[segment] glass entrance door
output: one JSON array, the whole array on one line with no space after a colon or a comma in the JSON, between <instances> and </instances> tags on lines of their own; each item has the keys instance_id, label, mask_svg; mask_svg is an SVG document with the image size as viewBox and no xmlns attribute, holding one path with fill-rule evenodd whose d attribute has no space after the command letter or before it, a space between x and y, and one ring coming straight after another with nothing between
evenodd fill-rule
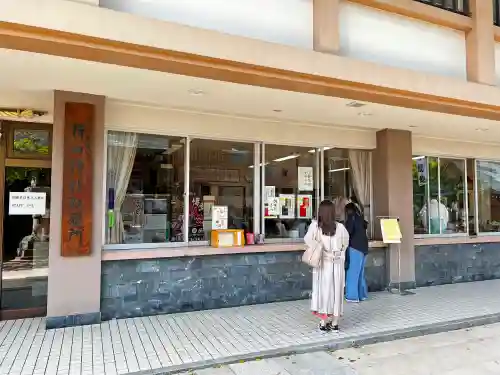
<instances>
[{"instance_id":1,"label":"glass entrance door","mask_svg":"<svg viewBox=\"0 0 500 375\"><path fill-rule=\"evenodd\" d=\"M6 166L4 181L0 182L4 184L3 234L1 257L1 280L0 311L2 319L10 319L46 315L49 249L50 197L51 169L20 166Z\"/></svg>"}]
</instances>

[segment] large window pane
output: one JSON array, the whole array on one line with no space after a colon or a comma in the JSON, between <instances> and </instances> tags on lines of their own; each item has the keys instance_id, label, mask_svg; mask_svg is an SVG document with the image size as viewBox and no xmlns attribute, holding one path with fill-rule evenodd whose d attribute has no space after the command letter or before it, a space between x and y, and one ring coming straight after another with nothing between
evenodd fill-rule
<instances>
[{"instance_id":1,"label":"large window pane","mask_svg":"<svg viewBox=\"0 0 500 375\"><path fill-rule=\"evenodd\" d=\"M500 232L500 162L478 161L477 166L478 212L479 232Z\"/></svg>"},{"instance_id":2,"label":"large window pane","mask_svg":"<svg viewBox=\"0 0 500 375\"><path fill-rule=\"evenodd\" d=\"M253 232L253 208L254 144L212 140L194 139L190 145L190 187L189 191L190 197L189 222L189 241L205 241L209 239L212 224L211 219L211 206L216 205L228 206L228 229L242 229L249 232Z\"/></svg>"},{"instance_id":3,"label":"large window pane","mask_svg":"<svg viewBox=\"0 0 500 375\"><path fill-rule=\"evenodd\" d=\"M317 193L317 178L316 167L317 153L314 149L290 146L271 145L265 144L265 186L263 190L265 238L290 238L294 239L304 237L308 227L317 209L316 197Z\"/></svg>"},{"instance_id":4,"label":"large window pane","mask_svg":"<svg viewBox=\"0 0 500 375\"><path fill-rule=\"evenodd\" d=\"M440 234L444 226L444 221L440 219L446 210L443 205L439 203L439 186L438 177L439 171L438 158L421 156L415 156L413 159L413 201L414 223L414 230L415 234Z\"/></svg>"},{"instance_id":5,"label":"large window pane","mask_svg":"<svg viewBox=\"0 0 500 375\"><path fill-rule=\"evenodd\" d=\"M467 233L467 228L466 191L465 163L465 159L457 159L439 158L441 202L446 207L446 212L442 212L443 227L442 234L463 233Z\"/></svg>"},{"instance_id":6,"label":"large window pane","mask_svg":"<svg viewBox=\"0 0 500 375\"><path fill-rule=\"evenodd\" d=\"M467 228L466 191L465 160L419 156L414 156L413 161L413 196L414 228L415 234L430 234L434 235L460 233L467 233Z\"/></svg>"},{"instance_id":7,"label":"large window pane","mask_svg":"<svg viewBox=\"0 0 500 375\"><path fill-rule=\"evenodd\" d=\"M324 197L336 203L337 219L344 220L344 207L347 200L353 201L364 214L365 220L370 221L371 185L371 160L369 151L340 149L326 149L324 153Z\"/></svg>"},{"instance_id":8,"label":"large window pane","mask_svg":"<svg viewBox=\"0 0 500 375\"><path fill-rule=\"evenodd\" d=\"M185 143L185 138L122 132L108 132L107 174L107 223L106 244L121 244L179 242L183 241L183 195L184 191L183 174Z\"/></svg>"}]
</instances>

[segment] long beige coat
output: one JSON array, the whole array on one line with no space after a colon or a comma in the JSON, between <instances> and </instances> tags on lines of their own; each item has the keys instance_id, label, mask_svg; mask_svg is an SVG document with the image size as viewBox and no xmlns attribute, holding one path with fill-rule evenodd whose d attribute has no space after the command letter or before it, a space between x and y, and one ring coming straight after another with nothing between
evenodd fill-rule
<instances>
[{"instance_id":1,"label":"long beige coat","mask_svg":"<svg viewBox=\"0 0 500 375\"><path fill-rule=\"evenodd\" d=\"M345 264L345 252L349 244L349 235L346 229L341 223L337 223L337 227L335 236L329 236L323 235L319 229L316 221L312 221L304 240L308 246L314 245L315 238L319 235L324 247L324 253L321 267L313 270L311 310L320 314L325 314L337 317L342 316L343 310L345 275L344 262ZM340 255L340 259L334 260L334 254Z\"/></svg>"}]
</instances>

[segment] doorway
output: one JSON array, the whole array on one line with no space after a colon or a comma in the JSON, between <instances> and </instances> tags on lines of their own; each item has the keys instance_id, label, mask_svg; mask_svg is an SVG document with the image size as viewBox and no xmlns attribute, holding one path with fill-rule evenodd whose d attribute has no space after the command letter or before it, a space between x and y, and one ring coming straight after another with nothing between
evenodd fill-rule
<instances>
[{"instance_id":1,"label":"doorway","mask_svg":"<svg viewBox=\"0 0 500 375\"><path fill-rule=\"evenodd\" d=\"M50 199L51 177L50 159L51 147L50 128L41 129L39 124L19 123L8 124L2 123L2 131L8 138L0 143L0 199L4 199L0 207L0 319L14 319L41 316L46 316L50 228Z\"/></svg>"}]
</instances>

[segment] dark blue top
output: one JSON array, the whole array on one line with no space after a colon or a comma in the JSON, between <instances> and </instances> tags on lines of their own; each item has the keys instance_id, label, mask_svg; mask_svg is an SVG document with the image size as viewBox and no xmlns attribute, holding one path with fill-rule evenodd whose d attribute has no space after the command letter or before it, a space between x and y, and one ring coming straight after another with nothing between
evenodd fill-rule
<instances>
[{"instance_id":1,"label":"dark blue top","mask_svg":"<svg viewBox=\"0 0 500 375\"><path fill-rule=\"evenodd\" d=\"M369 245L368 244L368 239L366 231L367 227L367 223L361 215L356 213L354 214L349 214L346 219L345 226L349 234L349 246L364 253L366 255L368 252Z\"/></svg>"}]
</instances>

